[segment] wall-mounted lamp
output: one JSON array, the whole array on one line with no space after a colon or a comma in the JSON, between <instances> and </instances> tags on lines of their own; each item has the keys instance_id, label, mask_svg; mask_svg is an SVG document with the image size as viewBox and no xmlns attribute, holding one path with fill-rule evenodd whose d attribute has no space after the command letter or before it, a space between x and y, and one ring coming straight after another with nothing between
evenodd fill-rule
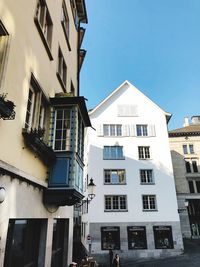
<instances>
[{"instance_id":1,"label":"wall-mounted lamp","mask_svg":"<svg viewBox=\"0 0 200 267\"><path fill-rule=\"evenodd\" d=\"M87 199L82 200L80 204L79 202L76 206L76 207L80 207L81 206L85 203L89 204L91 200L95 197L96 185L94 183L92 178L91 177L89 184L87 185L87 189L88 195Z\"/></svg>"},{"instance_id":2,"label":"wall-mounted lamp","mask_svg":"<svg viewBox=\"0 0 200 267\"><path fill-rule=\"evenodd\" d=\"M0 203L2 203L5 199L5 193L6 195L5 188L4 187L0 187Z\"/></svg>"},{"instance_id":3,"label":"wall-mounted lamp","mask_svg":"<svg viewBox=\"0 0 200 267\"><path fill-rule=\"evenodd\" d=\"M187 200L184 201L184 206L187 207L189 206L189 201Z\"/></svg>"}]
</instances>

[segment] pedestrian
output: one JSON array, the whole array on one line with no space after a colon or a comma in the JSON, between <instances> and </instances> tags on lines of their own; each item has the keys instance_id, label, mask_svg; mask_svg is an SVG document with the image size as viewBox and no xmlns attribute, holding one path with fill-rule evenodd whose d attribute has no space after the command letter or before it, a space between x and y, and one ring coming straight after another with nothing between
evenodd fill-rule
<instances>
[{"instance_id":1,"label":"pedestrian","mask_svg":"<svg viewBox=\"0 0 200 267\"><path fill-rule=\"evenodd\" d=\"M120 267L120 258L118 254L115 254L115 256L113 260L113 265L111 266L116 267Z\"/></svg>"},{"instance_id":2,"label":"pedestrian","mask_svg":"<svg viewBox=\"0 0 200 267\"><path fill-rule=\"evenodd\" d=\"M113 257L113 252L110 246L109 248L109 259L110 267L112 267Z\"/></svg>"},{"instance_id":3,"label":"pedestrian","mask_svg":"<svg viewBox=\"0 0 200 267\"><path fill-rule=\"evenodd\" d=\"M73 262L69 264L69 267L77 267L77 263L75 262Z\"/></svg>"}]
</instances>

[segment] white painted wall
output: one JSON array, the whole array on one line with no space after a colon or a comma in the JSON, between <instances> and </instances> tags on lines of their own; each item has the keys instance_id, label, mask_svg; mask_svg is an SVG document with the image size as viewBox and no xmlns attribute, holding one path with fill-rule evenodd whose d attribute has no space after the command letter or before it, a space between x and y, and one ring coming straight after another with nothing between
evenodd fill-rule
<instances>
[{"instance_id":1,"label":"white painted wall","mask_svg":"<svg viewBox=\"0 0 200 267\"><path fill-rule=\"evenodd\" d=\"M97 186L96 196L91 202L89 206L89 215L83 215L83 221L88 221L92 223L99 222L146 222L155 221L159 222L172 221L179 221L175 188L173 174L168 138L165 112L161 109L129 83L124 83L121 88L117 91L102 104L90 113L90 117L93 127L97 129L99 124L151 124L155 125L156 137L99 137L93 129L88 130L88 162L87 171L89 178L93 177L94 181ZM127 195L128 207L128 212L104 212L104 195L117 195L122 194ZM103 176L103 170L107 168L110 169L126 169L126 185L104 185ZM116 144L116 141L119 145L124 147L125 160L103 160L103 146L107 145L111 146ZM158 211L142 212L142 194L156 194ZM117 105L129 104L138 106L138 117L117 117ZM140 185L139 169L144 169L147 168L154 169L155 185ZM138 160L138 146L150 146L151 149L152 159L148 160Z\"/></svg>"}]
</instances>

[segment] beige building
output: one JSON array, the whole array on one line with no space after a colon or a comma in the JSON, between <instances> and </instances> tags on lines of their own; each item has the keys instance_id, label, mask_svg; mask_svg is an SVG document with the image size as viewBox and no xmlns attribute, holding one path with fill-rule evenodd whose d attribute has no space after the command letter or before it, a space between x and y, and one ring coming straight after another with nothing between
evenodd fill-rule
<instances>
[{"instance_id":1,"label":"beige building","mask_svg":"<svg viewBox=\"0 0 200 267\"><path fill-rule=\"evenodd\" d=\"M200 116L193 116L191 119L191 124L188 118L185 118L184 126L181 128L173 130L169 132L169 139L173 165L176 188L178 204L178 209L179 213L183 237L188 238L190 237L195 238L200 238L200 164Z\"/></svg>"},{"instance_id":2,"label":"beige building","mask_svg":"<svg viewBox=\"0 0 200 267\"><path fill-rule=\"evenodd\" d=\"M90 121L88 116L84 98L79 96L79 75L82 63L86 52L81 47L85 29L81 27L82 23L87 23L85 0L17 0L1 0L0 5L0 203L0 267L45 266L66 266L72 259L73 223L73 205L83 198L82 180L84 127L90 126Z\"/></svg>"}]
</instances>

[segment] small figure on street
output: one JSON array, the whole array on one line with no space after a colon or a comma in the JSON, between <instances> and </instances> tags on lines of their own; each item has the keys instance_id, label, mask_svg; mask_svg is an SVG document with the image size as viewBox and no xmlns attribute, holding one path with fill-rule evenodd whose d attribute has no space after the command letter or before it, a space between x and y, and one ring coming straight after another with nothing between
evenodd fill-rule
<instances>
[{"instance_id":1,"label":"small figure on street","mask_svg":"<svg viewBox=\"0 0 200 267\"><path fill-rule=\"evenodd\" d=\"M110 267L112 267L113 257L113 252L110 246L109 248L109 259Z\"/></svg>"},{"instance_id":2,"label":"small figure on street","mask_svg":"<svg viewBox=\"0 0 200 267\"><path fill-rule=\"evenodd\" d=\"M115 256L113 260L113 265L111 266L116 267L120 267L120 258L118 254L115 254Z\"/></svg>"}]
</instances>

